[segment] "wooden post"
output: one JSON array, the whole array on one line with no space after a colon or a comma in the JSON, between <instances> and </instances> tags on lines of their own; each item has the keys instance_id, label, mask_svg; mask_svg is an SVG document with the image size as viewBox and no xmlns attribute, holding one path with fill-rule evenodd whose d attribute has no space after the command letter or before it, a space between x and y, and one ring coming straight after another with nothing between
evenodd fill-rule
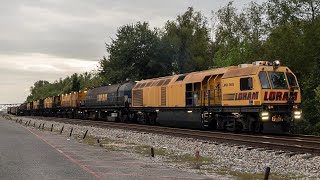
<instances>
[{"instance_id":1,"label":"wooden post","mask_svg":"<svg viewBox=\"0 0 320 180\"><path fill-rule=\"evenodd\" d=\"M267 167L265 173L264 180L268 180L269 179L270 169L271 171L270 167Z\"/></svg>"},{"instance_id":2,"label":"wooden post","mask_svg":"<svg viewBox=\"0 0 320 180\"><path fill-rule=\"evenodd\" d=\"M197 150L195 154L196 161L198 162L200 158L200 154L198 150Z\"/></svg>"},{"instance_id":3,"label":"wooden post","mask_svg":"<svg viewBox=\"0 0 320 180\"><path fill-rule=\"evenodd\" d=\"M86 130L85 134L84 134L83 138L84 140L88 132L88 130Z\"/></svg>"},{"instance_id":4,"label":"wooden post","mask_svg":"<svg viewBox=\"0 0 320 180\"><path fill-rule=\"evenodd\" d=\"M62 128L60 132L60 134L62 134L64 127L63 125Z\"/></svg>"},{"instance_id":5,"label":"wooden post","mask_svg":"<svg viewBox=\"0 0 320 180\"><path fill-rule=\"evenodd\" d=\"M151 157L155 157L154 149L155 148L151 147Z\"/></svg>"}]
</instances>

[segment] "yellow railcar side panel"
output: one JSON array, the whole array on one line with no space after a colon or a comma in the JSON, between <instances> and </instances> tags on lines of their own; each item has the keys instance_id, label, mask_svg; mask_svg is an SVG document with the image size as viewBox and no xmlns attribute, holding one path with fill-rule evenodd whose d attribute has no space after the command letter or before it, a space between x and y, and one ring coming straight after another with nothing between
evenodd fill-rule
<instances>
[{"instance_id":1,"label":"yellow railcar side panel","mask_svg":"<svg viewBox=\"0 0 320 180\"><path fill-rule=\"evenodd\" d=\"M154 87L154 91L155 103L155 107L160 107L161 105L161 87Z\"/></svg>"},{"instance_id":2,"label":"yellow railcar side panel","mask_svg":"<svg viewBox=\"0 0 320 180\"><path fill-rule=\"evenodd\" d=\"M82 90L80 91L79 92L79 103L80 105L83 104L83 103L85 100L87 92L86 90Z\"/></svg>"},{"instance_id":3,"label":"yellow railcar side panel","mask_svg":"<svg viewBox=\"0 0 320 180\"><path fill-rule=\"evenodd\" d=\"M52 108L53 102L53 97L47 97L44 101L44 108Z\"/></svg>"},{"instance_id":4,"label":"yellow railcar side panel","mask_svg":"<svg viewBox=\"0 0 320 180\"><path fill-rule=\"evenodd\" d=\"M183 84L178 84L176 85L172 85L167 88L167 106L170 107L184 107L185 105L185 85Z\"/></svg>"},{"instance_id":5,"label":"yellow railcar side panel","mask_svg":"<svg viewBox=\"0 0 320 180\"><path fill-rule=\"evenodd\" d=\"M153 107L155 105L155 101L154 90L153 88L146 88L148 93L148 95L147 93L148 98L146 102L146 106L151 107Z\"/></svg>"},{"instance_id":6,"label":"yellow railcar side panel","mask_svg":"<svg viewBox=\"0 0 320 180\"><path fill-rule=\"evenodd\" d=\"M257 76L241 76L243 77L236 77L232 78L222 79L221 83L222 89L221 87L222 93L222 105L225 106L241 106L256 105L260 105L261 103L261 88L259 80ZM253 86L254 87L250 90L240 90L240 79L243 78L247 78L250 77L252 78Z\"/></svg>"},{"instance_id":7,"label":"yellow railcar side panel","mask_svg":"<svg viewBox=\"0 0 320 180\"><path fill-rule=\"evenodd\" d=\"M149 90L147 88L143 88L143 106L146 107L148 106L148 96Z\"/></svg>"},{"instance_id":8,"label":"yellow railcar side panel","mask_svg":"<svg viewBox=\"0 0 320 180\"><path fill-rule=\"evenodd\" d=\"M167 89L167 105L168 107L172 107L173 103L174 105L173 100L175 99L172 98L173 90L173 86L171 85L172 86L168 86Z\"/></svg>"}]
</instances>

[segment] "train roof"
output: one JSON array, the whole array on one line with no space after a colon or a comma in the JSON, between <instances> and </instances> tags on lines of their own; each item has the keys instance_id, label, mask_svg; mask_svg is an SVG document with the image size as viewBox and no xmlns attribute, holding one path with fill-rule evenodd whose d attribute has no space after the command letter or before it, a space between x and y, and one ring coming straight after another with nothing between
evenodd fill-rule
<instances>
[{"instance_id":1,"label":"train roof","mask_svg":"<svg viewBox=\"0 0 320 180\"><path fill-rule=\"evenodd\" d=\"M175 75L156 78L143 80L139 81L135 86L134 89L147 87L158 86L163 86L177 84L185 84L201 82L207 77L218 75L222 75L223 79L227 78L243 76L247 76L257 74L258 71L261 66L267 67L271 67L275 65L279 68L280 64L279 61L272 62L264 61L257 61L250 64L241 64L237 66L231 66L220 68L212 69L201 71Z\"/></svg>"},{"instance_id":2,"label":"train roof","mask_svg":"<svg viewBox=\"0 0 320 180\"><path fill-rule=\"evenodd\" d=\"M205 77L223 74L230 70L231 69L235 69L238 67L234 66L230 66L228 67L220 68L194 72L169 76L162 77L150 79L142 80L138 82L134 88L139 88L155 86L161 86L173 84L186 84L191 83L202 82L203 81Z\"/></svg>"}]
</instances>

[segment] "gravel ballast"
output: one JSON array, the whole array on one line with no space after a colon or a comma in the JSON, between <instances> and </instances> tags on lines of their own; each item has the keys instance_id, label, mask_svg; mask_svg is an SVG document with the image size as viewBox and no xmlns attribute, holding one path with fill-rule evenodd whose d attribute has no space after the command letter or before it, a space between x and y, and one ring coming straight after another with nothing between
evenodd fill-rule
<instances>
[{"instance_id":1,"label":"gravel ballast","mask_svg":"<svg viewBox=\"0 0 320 180\"><path fill-rule=\"evenodd\" d=\"M56 132L64 126L64 134L69 135L71 127L73 130L73 134L80 136L84 134L88 129L88 135L100 139L107 139L113 141L113 146L118 147L115 149L121 149L121 146L130 145L145 147L152 147L161 150L161 154L152 159L154 161L163 162L167 165L190 171L201 173L209 175L217 173L228 179L241 174L263 174L267 166L271 167L271 172L285 178L320 178L320 156L315 156L308 154L293 154L261 149L254 149L243 146L225 144L201 140L148 133L136 132L128 130L92 127L88 126L66 124L52 121L48 121L26 117L16 117L23 122L31 120L30 127L35 120L37 125L44 123L46 128L50 129L52 123ZM197 160L196 166L188 160L195 155L197 150L202 158L200 164ZM145 158L150 159L149 155L127 151L125 152L137 158ZM171 159L173 157L179 157L179 161ZM235 176L229 176L230 173ZM17 118L13 117L14 121Z\"/></svg>"}]
</instances>

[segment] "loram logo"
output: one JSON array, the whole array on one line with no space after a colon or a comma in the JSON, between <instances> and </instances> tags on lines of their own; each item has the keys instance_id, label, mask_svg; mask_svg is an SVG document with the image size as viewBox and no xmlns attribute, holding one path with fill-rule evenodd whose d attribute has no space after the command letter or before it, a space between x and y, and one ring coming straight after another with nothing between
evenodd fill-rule
<instances>
[{"instance_id":1,"label":"loram logo","mask_svg":"<svg viewBox=\"0 0 320 180\"><path fill-rule=\"evenodd\" d=\"M235 100L254 100L258 99L258 97L259 93L257 92L246 92L244 93L236 93L235 96Z\"/></svg>"},{"instance_id":2,"label":"loram logo","mask_svg":"<svg viewBox=\"0 0 320 180\"><path fill-rule=\"evenodd\" d=\"M277 92L271 91L269 92L265 92L264 96L264 100L267 101L288 101L289 99L289 92ZM297 92L294 92L294 99L296 102L298 94Z\"/></svg>"}]
</instances>

